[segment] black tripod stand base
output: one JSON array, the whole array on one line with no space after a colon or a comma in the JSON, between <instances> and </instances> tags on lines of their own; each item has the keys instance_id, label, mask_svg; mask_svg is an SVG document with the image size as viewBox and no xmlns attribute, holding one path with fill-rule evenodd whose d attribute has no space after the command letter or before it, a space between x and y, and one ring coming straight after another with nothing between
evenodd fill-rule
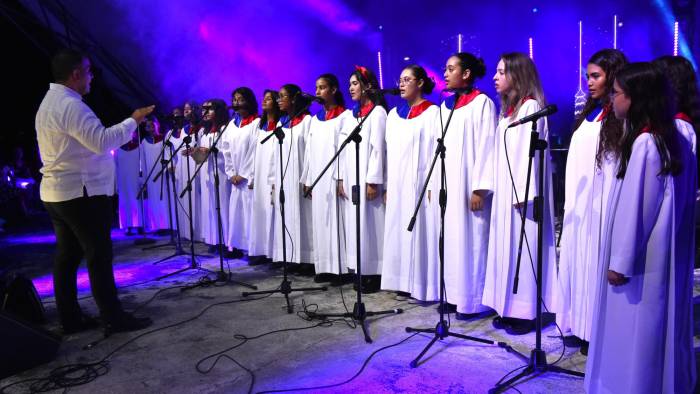
<instances>
[{"instance_id":1,"label":"black tripod stand base","mask_svg":"<svg viewBox=\"0 0 700 394\"><path fill-rule=\"evenodd\" d=\"M437 340L442 340L448 337L454 337L462 339L474 341L486 344L497 344L494 341L466 335L454 333L450 332L446 320L442 320L437 323L435 328L418 328L406 327L405 329L407 333L415 332L416 333L431 333L435 335L428 344L424 348L415 359L410 362L411 368L415 368L418 366L421 359ZM498 347L507 347L506 343L499 342Z\"/></svg>"},{"instance_id":2,"label":"black tripod stand base","mask_svg":"<svg viewBox=\"0 0 700 394\"><path fill-rule=\"evenodd\" d=\"M554 365L547 364L546 355L543 350L533 349L531 352L528 365L518 374L508 380L497 385L488 392L491 393L499 393L508 389L514 383L530 375L535 374L539 375L548 372L560 373L578 377L583 377L586 375L581 372L565 369ZM521 357L525 358L523 354L518 353Z\"/></svg>"},{"instance_id":3,"label":"black tripod stand base","mask_svg":"<svg viewBox=\"0 0 700 394\"><path fill-rule=\"evenodd\" d=\"M371 343L373 342L368 332L367 322L366 317L391 314L400 314L404 312L401 308L381 311L366 311L365 304L356 302L353 308L353 312L339 313L334 314L332 313L309 313L311 317L323 319L332 318L350 318L357 322L362 327L364 338L367 343Z\"/></svg>"},{"instance_id":4,"label":"black tripod stand base","mask_svg":"<svg viewBox=\"0 0 700 394\"><path fill-rule=\"evenodd\" d=\"M278 289L273 290L269 290L250 292L242 292L242 297L247 297L253 295L273 294L277 293L284 294L287 306L287 313L293 313L293 308L291 303L289 299L289 294L293 292L314 291L320 290L321 291L326 291L328 290L327 286L318 287L296 288L291 288L291 282L284 278Z\"/></svg>"}]
</instances>

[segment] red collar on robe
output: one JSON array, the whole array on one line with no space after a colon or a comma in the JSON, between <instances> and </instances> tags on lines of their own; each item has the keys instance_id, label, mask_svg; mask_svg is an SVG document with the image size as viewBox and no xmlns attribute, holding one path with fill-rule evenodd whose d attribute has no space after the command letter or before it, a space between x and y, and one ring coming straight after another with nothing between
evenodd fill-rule
<instances>
[{"instance_id":1,"label":"red collar on robe","mask_svg":"<svg viewBox=\"0 0 700 394\"><path fill-rule=\"evenodd\" d=\"M344 106L338 105L337 106L326 112L324 108L318 113L319 117L318 115L319 120L325 120L323 121L331 120L337 117L342 114L345 110Z\"/></svg>"},{"instance_id":2,"label":"red collar on robe","mask_svg":"<svg viewBox=\"0 0 700 394\"><path fill-rule=\"evenodd\" d=\"M268 120L265 130L266 131L273 131L276 127L277 121L275 120Z\"/></svg>"},{"instance_id":3,"label":"red collar on robe","mask_svg":"<svg viewBox=\"0 0 700 394\"><path fill-rule=\"evenodd\" d=\"M286 120L288 119L288 115L284 115L280 120L282 127L289 128L293 127L301 123L306 116L310 114L309 113L308 110L292 119L288 124L285 124Z\"/></svg>"},{"instance_id":4,"label":"red collar on robe","mask_svg":"<svg viewBox=\"0 0 700 394\"><path fill-rule=\"evenodd\" d=\"M467 105L475 99L478 95L483 93L477 89L472 89L471 92L459 96L455 109L455 110ZM451 109L454 104L454 99L455 95L449 97L445 100L445 104L447 108Z\"/></svg>"},{"instance_id":5,"label":"red collar on robe","mask_svg":"<svg viewBox=\"0 0 700 394\"><path fill-rule=\"evenodd\" d=\"M640 133L651 133L651 126L648 124L647 123L640 131Z\"/></svg>"},{"instance_id":6,"label":"red collar on robe","mask_svg":"<svg viewBox=\"0 0 700 394\"><path fill-rule=\"evenodd\" d=\"M130 141L120 147L122 150L127 151L131 151L138 148L139 144L139 142L136 136L134 136Z\"/></svg>"},{"instance_id":7,"label":"red collar on robe","mask_svg":"<svg viewBox=\"0 0 700 394\"><path fill-rule=\"evenodd\" d=\"M257 114L253 114L241 119L239 124L238 127L241 128L250 124L258 117Z\"/></svg>"},{"instance_id":8,"label":"red collar on robe","mask_svg":"<svg viewBox=\"0 0 700 394\"><path fill-rule=\"evenodd\" d=\"M417 117L427 110L430 107L435 104L427 100L424 100L423 102L410 108L406 117L406 119L412 119Z\"/></svg>"},{"instance_id":9,"label":"red collar on robe","mask_svg":"<svg viewBox=\"0 0 700 394\"><path fill-rule=\"evenodd\" d=\"M680 112L675 115L675 119L679 119L687 122L692 124L692 120L690 116L688 114L681 112Z\"/></svg>"},{"instance_id":10,"label":"red collar on robe","mask_svg":"<svg viewBox=\"0 0 700 394\"><path fill-rule=\"evenodd\" d=\"M353 111L354 116L358 118L364 117L367 116L375 105L373 102L369 101L366 105L359 107L359 110L357 109Z\"/></svg>"},{"instance_id":11,"label":"red collar on robe","mask_svg":"<svg viewBox=\"0 0 700 394\"><path fill-rule=\"evenodd\" d=\"M513 115L513 113L515 110L515 106L511 106L506 113L505 116L507 118ZM520 104L522 105L523 104L528 100L533 99L534 101L534 97L529 95L524 97L523 97Z\"/></svg>"},{"instance_id":12,"label":"red collar on robe","mask_svg":"<svg viewBox=\"0 0 700 394\"><path fill-rule=\"evenodd\" d=\"M612 109L612 103L607 103L603 108L600 114L597 118L596 121L599 122L606 118Z\"/></svg>"}]
</instances>

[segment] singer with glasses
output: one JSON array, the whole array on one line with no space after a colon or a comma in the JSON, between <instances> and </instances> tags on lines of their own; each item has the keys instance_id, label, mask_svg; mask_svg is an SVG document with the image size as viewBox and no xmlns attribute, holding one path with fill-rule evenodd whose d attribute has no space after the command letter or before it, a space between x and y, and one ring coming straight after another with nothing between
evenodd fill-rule
<instances>
[{"instance_id":1,"label":"singer with glasses","mask_svg":"<svg viewBox=\"0 0 700 394\"><path fill-rule=\"evenodd\" d=\"M56 82L51 84L36 114L36 126L38 146L43 165L41 171L40 196L50 216L56 236L56 251L53 273L53 280L58 316L65 335L98 327L98 321L83 313L77 298L77 273L81 260L85 258L93 296L105 327L105 334L143 329L153 322L148 318L138 318L124 311L118 297L113 270L113 255L111 235L112 209L112 196L114 192L115 166L110 151L129 141L138 125L154 110L153 105L135 110L130 117L111 127L105 128L95 114L81 99L90 92L92 78L91 63L87 56L73 49L63 49L51 59L51 70Z\"/></svg>"},{"instance_id":2,"label":"singer with glasses","mask_svg":"<svg viewBox=\"0 0 700 394\"><path fill-rule=\"evenodd\" d=\"M273 155L270 164L270 174L269 181L273 188L275 211L273 261L283 261L282 225L280 213L279 186L284 181L285 201L285 215L286 259L288 263L297 263L290 266L290 270L309 276L314 276L312 232L311 201L303 197L302 183L300 183L311 118L308 109L309 100L303 96L300 88L293 84L284 84L279 92L278 104L282 115L277 126L281 128L284 134L282 149L282 158L278 153ZM276 140L267 143L279 144ZM277 145L275 152L279 151ZM282 165L280 171L280 160Z\"/></svg>"},{"instance_id":3,"label":"singer with glasses","mask_svg":"<svg viewBox=\"0 0 700 394\"><path fill-rule=\"evenodd\" d=\"M209 253L219 253L219 243L225 243L228 235L228 215L229 201L231 190L231 182L225 182L225 161L221 146L221 140L216 147L218 149L207 156L220 133L224 131L229 119L229 115L225 101L221 99L211 99L202 107L204 112L203 123L203 132L199 140L199 144L193 151L192 155L197 164L204 163L199 173L201 192L201 204L200 208L202 236L205 243L209 245ZM215 174L218 170L219 180L218 194L219 194L221 222L223 233L219 240L218 223L216 204L216 196L217 188L215 184Z\"/></svg>"},{"instance_id":4,"label":"singer with glasses","mask_svg":"<svg viewBox=\"0 0 700 394\"><path fill-rule=\"evenodd\" d=\"M617 177L623 180L611 195L611 212L605 228L601 262L608 272L603 271L596 305L585 384L586 392L593 393L695 393L696 370L693 331L693 303L694 214L697 179L695 158L689 142L677 129L674 119L674 100L666 78L658 68L649 63L631 63L618 72L613 86L612 103L616 118L625 121Z\"/></svg>"},{"instance_id":5,"label":"singer with glasses","mask_svg":"<svg viewBox=\"0 0 700 394\"><path fill-rule=\"evenodd\" d=\"M378 92L379 84L375 73L363 66L356 66L349 79L349 90L351 98L355 103L350 120L346 122L339 140L344 141L347 137L362 120L367 117L360 132L362 139L360 143L359 175L360 229L360 261L362 265L361 292L371 293L379 290L381 283L385 208L382 197L385 180L386 151L385 132L388 105L383 95ZM339 164L338 195L342 200L341 204L343 219L348 237L346 244L346 262L350 270L357 271L357 245L353 238L356 233L356 208L352 203L348 194L355 182L356 158L354 147L350 146L340 155Z\"/></svg>"},{"instance_id":6,"label":"singer with glasses","mask_svg":"<svg viewBox=\"0 0 700 394\"><path fill-rule=\"evenodd\" d=\"M338 166L337 161L323 175L310 194L312 210L311 210L313 233L313 259L316 275L314 279L316 283L329 282L342 285L341 275L347 273L345 249L345 227L340 217L341 207L336 191ZM316 99L324 106L311 120L305 154L304 167L301 178L305 194L335 153L339 145L339 134L350 116L345 109L344 100L337 77L332 74L322 74L316 81Z\"/></svg>"},{"instance_id":7,"label":"singer with glasses","mask_svg":"<svg viewBox=\"0 0 700 394\"><path fill-rule=\"evenodd\" d=\"M446 151L445 157L447 201L445 216L444 251L444 268L447 308L446 313L457 312L457 319L468 319L488 310L481 302L484 287L493 183L493 156L495 147L496 107L491 99L474 86L475 81L485 75L486 69L483 60L469 53L456 53L447 59L444 75L446 88L457 93L445 99L440 108L441 123L438 130L445 125L452 109L454 109L444 140ZM436 165L436 184L440 179L440 167Z\"/></svg>"},{"instance_id":8,"label":"singer with glasses","mask_svg":"<svg viewBox=\"0 0 700 394\"><path fill-rule=\"evenodd\" d=\"M398 82L401 98L406 101L389 113L386 123L387 175L385 196L386 206L381 289L399 291L399 297L409 296L422 301L436 301L439 297L439 268L437 250L437 202L431 199L431 190L422 202L413 231L407 231L413 210L416 205L426 178L434 151L439 128L438 107L423 97L432 92L435 82L428 77L424 67L412 64L403 70Z\"/></svg>"},{"instance_id":9,"label":"singer with glasses","mask_svg":"<svg viewBox=\"0 0 700 394\"><path fill-rule=\"evenodd\" d=\"M601 232L608 215L607 203L609 194L617 181L616 174L622 131L622 122L615 117L610 97L615 74L628 63L625 55L617 49L605 49L595 53L588 61L586 75L589 94L582 112L576 120L576 125L569 147L566 165L564 214L562 228L557 294L553 307L567 347L581 347L581 353L587 354L593 321L595 296L601 276L600 272L605 270L599 260Z\"/></svg>"},{"instance_id":10,"label":"singer with glasses","mask_svg":"<svg viewBox=\"0 0 700 394\"><path fill-rule=\"evenodd\" d=\"M230 188L230 201L222 201L222 205L228 204L228 216L223 216L222 220L228 221L228 236L226 240L227 245L232 251L231 255L237 259L243 256L242 250L247 250L252 207L253 191L249 186L251 186L255 168L255 156L257 141L257 131L260 120L258 116L258 105L253 91L247 87L239 87L232 92L232 106L235 114L220 142L221 147L225 160L225 175Z\"/></svg>"},{"instance_id":11,"label":"singer with glasses","mask_svg":"<svg viewBox=\"0 0 700 394\"><path fill-rule=\"evenodd\" d=\"M273 159L278 147L274 142L260 144L276 127L281 114L277 102L278 92L270 89L264 91L262 102L262 114L256 132L256 146L253 178L249 180L249 187L253 189L253 195L249 233L249 242L248 246L249 264L253 265L268 262L272 257L273 235L275 218L273 206L271 202L272 187L268 182L270 174L270 163Z\"/></svg>"},{"instance_id":12,"label":"singer with glasses","mask_svg":"<svg viewBox=\"0 0 700 394\"><path fill-rule=\"evenodd\" d=\"M524 335L535 328L537 297L535 272L537 260L537 224L533 217L533 198L536 194L537 177L539 165L545 165L543 221L543 278L537 278L543 281L544 288L543 295L545 306L551 307L551 288L556 278L556 266L553 230L551 178L548 153L543 164L536 159L533 163L527 201L523 201L525 194L531 131L531 122L508 129L509 124L541 110L546 105L539 76L533 61L523 53L509 53L503 55L498 63L496 72L493 78L501 103L501 111L496 134L496 149L494 155L494 194L492 202L485 284L482 303L494 309L498 315L493 321L494 328L505 329L510 335ZM518 293L513 294L513 280L515 276L519 242L522 225L522 213L524 204L528 204L525 222L525 237L527 242L523 242ZM537 130L541 139L547 139L547 118L538 118Z\"/></svg>"}]
</instances>

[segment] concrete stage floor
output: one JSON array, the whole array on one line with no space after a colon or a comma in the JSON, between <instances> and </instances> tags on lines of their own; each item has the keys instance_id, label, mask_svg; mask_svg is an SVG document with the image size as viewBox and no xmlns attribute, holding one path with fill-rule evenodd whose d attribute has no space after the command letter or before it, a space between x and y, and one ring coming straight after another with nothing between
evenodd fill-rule
<instances>
[{"instance_id":1,"label":"concrete stage floor","mask_svg":"<svg viewBox=\"0 0 700 394\"><path fill-rule=\"evenodd\" d=\"M153 262L172 253L173 246L144 251L133 243L136 238L114 231L115 274L125 308L152 317L155 325L143 331L115 335L101 341L102 331L95 330L64 337L58 356L53 362L0 381L0 387L20 380L41 377L60 365L98 361L108 355L109 372L84 385L70 388L70 393L232 393L263 392L318 387L304 392L346 393L485 393L508 372L525 364L522 359L500 347L456 338L438 341L428 352L416 369L408 365L432 338L432 334L407 334L404 327L434 327L438 318L435 304L418 304L414 301L397 301L393 293L381 292L362 297L368 310L404 309L404 314L368 318L372 344L365 343L361 329L348 321L339 320L326 324L302 319L303 304L310 310L345 312L341 291L347 306L351 311L356 298L351 286L329 287L328 291L294 292L290 297L294 305L294 313L288 315L283 295L241 297L243 287L230 283L181 291L180 287L197 282L205 273L193 269L157 282L154 278L188 266L187 256L177 257L155 266ZM32 278L43 300L49 321L45 328L58 332L51 280L51 266L54 237L48 232L26 236L5 237L0 242L1 268L23 273ZM536 335L512 336L493 328L490 316L464 322L451 319L451 332L507 343L528 356ZM560 374L547 373L524 381L506 392L541 393L583 393L583 379ZM267 265L252 267L244 260L227 260L226 265L235 280L253 283L263 290L276 288L281 282L282 272ZM543 346L550 364L563 355L558 366L584 372L586 359L577 349L564 348L554 325L548 325L543 332ZM79 280L81 303L86 312L96 314L85 271L81 268ZM311 278L291 275L293 287L316 286ZM218 269L218 257L202 259L202 267ZM11 387L7 392L28 392L28 384ZM163 244L169 237L151 237ZM85 345L100 341L86 351ZM204 246L198 245L197 252L205 252ZM696 273L696 300L699 287Z\"/></svg>"}]
</instances>

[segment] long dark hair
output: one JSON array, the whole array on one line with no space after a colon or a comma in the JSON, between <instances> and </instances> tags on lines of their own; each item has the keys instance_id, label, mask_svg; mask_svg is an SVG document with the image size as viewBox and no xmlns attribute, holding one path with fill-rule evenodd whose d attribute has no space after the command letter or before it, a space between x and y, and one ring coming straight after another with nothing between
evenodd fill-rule
<instances>
[{"instance_id":1,"label":"long dark hair","mask_svg":"<svg viewBox=\"0 0 700 394\"><path fill-rule=\"evenodd\" d=\"M415 64L407 66L403 70L411 70L412 74L416 79L416 84L419 80L423 80L423 85L421 88L421 92L424 96L430 94L433 90L436 84L434 80L428 77L426 70L422 66Z\"/></svg>"},{"instance_id":2,"label":"long dark hair","mask_svg":"<svg viewBox=\"0 0 700 394\"><path fill-rule=\"evenodd\" d=\"M478 58L474 55L470 53L462 52L458 52L451 55L450 57L456 57L459 61L459 65L463 73L466 69L470 70L470 76L468 82L469 87L473 87L472 86L476 79L479 79L485 76L486 72L486 67L484 62L482 58Z\"/></svg>"},{"instance_id":3,"label":"long dark hair","mask_svg":"<svg viewBox=\"0 0 700 394\"><path fill-rule=\"evenodd\" d=\"M243 97L246 102L245 108L249 115L257 115L258 111L258 104L255 95L251 89L247 87L237 87L232 93L232 99L235 94L239 94Z\"/></svg>"},{"instance_id":4,"label":"long dark hair","mask_svg":"<svg viewBox=\"0 0 700 394\"><path fill-rule=\"evenodd\" d=\"M322 79L328 84L331 89L334 88L336 89L336 93L334 95L334 100L336 105L343 107L345 107L345 102L344 97L340 89L338 78L333 74L329 73L325 73L320 75L317 79Z\"/></svg>"},{"instance_id":5,"label":"long dark hair","mask_svg":"<svg viewBox=\"0 0 700 394\"><path fill-rule=\"evenodd\" d=\"M206 132L210 132L212 130L218 131L220 127L228 123L230 119L229 118L226 102L221 99L216 98L208 100L209 104L213 109L215 114L213 120L213 122L210 127Z\"/></svg>"},{"instance_id":6,"label":"long dark hair","mask_svg":"<svg viewBox=\"0 0 700 394\"><path fill-rule=\"evenodd\" d=\"M600 169L603 158L610 153L617 158L619 156L620 146L623 130L623 125L622 121L616 118L613 110L608 110L607 114L601 123L600 137L596 155L596 164ZM611 105L609 93L611 92L614 81L618 71L628 63L626 56L620 51L616 49L603 49L593 54L587 64L594 64L600 67L605 73L605 92L602 97L601 102L604 108ZM579 128L588 115L596 108L598 102L589 95L582 112L576 119L574 127L574 131Z\"/></svg>"},{"instance_id":7,"label":"long dark hair","mask_svg":"<svg viewBox=\"0 0 700 394\"><path fill-rule=\"evenodd\" d=\"M282 89L286 90L289 95L289 98L292 102L292 108L289 115L293 114L302 115L298 113L302 108L306 107L309 103L309 99L308 99L301 95L301 90L299 86L294 84L286 84L282 86Z\"/></svg>"},{"instance_id":8,"label":"long dark hair","mask_svg":"<svg viewBox=\"0 0 700 394\"><path fill-rule=\"evenodd\" d=\"M678 134L674 120L674 108L669 83L659 68L648 62L629 63L617 73L616 81L622 90L621 94L625 94L631 102L625 121L625 132L622 139L621 146L620 162L617 177L622 179L626 172L628 163L630 159L634 142L639 135L648 129L652 135L662 161L662 167L659 175L671 174L676 175L683 169L679 157Z\"/></svg>"},{"instance_id":9,"label":"long dark hair","mask_svg":"<svg viewBox=\"0 0 700 394\"><path fill-rule=\"evenodd\" d=\"M695 132L700 132L700 95L698 91L698 82L692 64L686 58L678 56L663 56L653 61L654 65L658 66L667 77L671 85L676 101L677 111L682 112L689 116Z\"/></svg>"},{"instance_id":10,"label":"long dark hair","mask_svg":"<svg viewBox=\"0 0 700 394\"><path fill-rule=\"evenodd\" d=\"M281 113L278 102L279 94L276 90L266 89L263 94L263 97L269 93L272 97L273 107L273 112L276 116L276 120L279 120ZM259 128L266 129L269 119L268 112L263 110L260 123L259 124Z\"/></svg>"},{"instance_id":11,"label":"long dark hair","mask_svg":"<svg viewBox=\"0 0 700 394\"><path fill-rule=\"evenodd\" d=\"M350 74L355 76L360 83L363 92L369 89L373 89L364 93L374 105L382 106L388 113L388 105L384 95L379 93L380 86L377 77L370 69L360 66L355 66L355 70Z\"/></svg>"}]
</instances>

